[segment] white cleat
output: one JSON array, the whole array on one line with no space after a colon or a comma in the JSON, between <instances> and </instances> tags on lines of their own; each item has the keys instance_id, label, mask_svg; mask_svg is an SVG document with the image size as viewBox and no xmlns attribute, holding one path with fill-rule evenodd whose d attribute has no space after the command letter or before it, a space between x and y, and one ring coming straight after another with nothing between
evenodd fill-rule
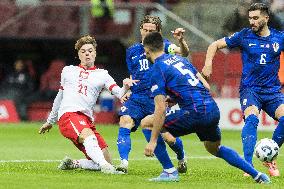
<instances>
[{"instance_id":1,"label":"white cleat","mask_svg":"<svg viewBox=\"0 0 284 189\"><path fill-rule=\"evenodd\" d=\"M128 161L124 159L122 161L121 159L121 164L118 166L117 166L116 170L119 171L126 173L128 172Z\"/></svg>"},{"instance_id":2,"label":"white cleat","mask_svg":"<svg viewBox=\"0 0 284 189\"><path fill-rule=\"evenodd\" d=\"M102 165L101 168L101 172L107 174L126 174L124 172L116 170L116 169L113 165L109 164L104 164L106 165Z\"/></svg>"},{"instance_id":3,"label":"white cleat","mask_svg":"<svg viewBox=\"0 0 284 189\"><path fill-rule=\"evenodd\" d=\"M75 169L75 167L72 159L66 156L63 160L62 159L59 165L58 164L58 169L65 170L70 170Z\"/></svg>"}]
</instances>

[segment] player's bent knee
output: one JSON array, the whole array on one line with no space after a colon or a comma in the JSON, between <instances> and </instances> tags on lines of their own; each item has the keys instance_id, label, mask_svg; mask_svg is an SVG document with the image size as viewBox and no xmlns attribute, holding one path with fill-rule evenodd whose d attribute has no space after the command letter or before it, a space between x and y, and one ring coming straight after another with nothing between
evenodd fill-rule
<instances>
[{"instance_id":1,"label":"player's bent knee","mask_svg":"<svg viewBox=\"0 0 284 189\"><path fill-rule=\"evenodd\" d=\"M125 128L126 128L130 129L134 127L134 121L130 116L126 115L125 116L121 116L119 122L120 127Z\"/></svg>"},{"instance_id":2,"label":"player's bent knee","mask_svg":"<svg viewBox=\"0 0 284 189\"><path fill-rule=\"evenodd\" d=\"M204 144L205 147L207 151L211 154L215 156L217 156L217 154L219 149L220 143L220 141L213 142L209 141L205 141Z\"/></svg>"},{"instance_id":3,"label":"player's bent knee","mask_svg":"<svg viewBox=\"0 0 284 189\"><path fill-rule=\"evenodd\" d=\"M84 128L81 132L78 138L78 142L81 143L83 143L85 139L89 136L94 135L94 132L89 128Z\"/></svg>"},{"instance_id":4,"label":"player's bent knee","mask_svg":"<svg viewBox=\"0 0 284 189\"><path fill-rule=\"evenodd\" d=\"M253 114L257 116L259 115L259 111L257 107L254 105L247 107L244 111L245 118L249 117L248 116Z\"/></svg>"},{"instance_id":5,"label":"player's bent knee","mask_svg":"<svg viewBox=\"0 0 284 189\"><path fill-rule=\"evenodd\" d=\"M175 144L176 140L177 139L168 132L164 132L166 133L162 133L162 136L165 142L169 144L169 145L174 144Z\"/></svg>"},{"instance_id":6,"label":"player's bent knee","mask_svg":"<svg viewBox=\"0 0 284 189\"><path fill-rule=\"evenodd\" d=\"M149 115L151 116L147 116L141 120L140 125L142 129L147 129L151 130L153 126L153 116Z\"/></svg>"}]
</instances>

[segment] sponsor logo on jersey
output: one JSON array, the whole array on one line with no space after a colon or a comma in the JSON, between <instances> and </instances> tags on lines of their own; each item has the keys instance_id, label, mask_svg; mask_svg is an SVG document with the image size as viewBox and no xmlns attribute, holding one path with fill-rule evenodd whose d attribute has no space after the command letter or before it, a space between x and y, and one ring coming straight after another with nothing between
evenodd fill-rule
<instances>
[{"instance_id":1,"label":"sponsor logo on jersey","mask_svg":"<svg viewBox=\"0 0 284 189\"><path fill-rule=\"evenodd\" d=\"M251 43L249 43L250 48L251 46L255 46L257 44Z\"/></svg>"},{"instance_id":2,"label":"sponsor logo on jersey","mask_svg":"<svg viewBox=\"0 0 284 189\"><path fill-rule=\"evenodd\" d=\"M157 88L158 90L158 85L155 85L151 87L151 91L154 92Z\"/></svg>"}]
</instances>

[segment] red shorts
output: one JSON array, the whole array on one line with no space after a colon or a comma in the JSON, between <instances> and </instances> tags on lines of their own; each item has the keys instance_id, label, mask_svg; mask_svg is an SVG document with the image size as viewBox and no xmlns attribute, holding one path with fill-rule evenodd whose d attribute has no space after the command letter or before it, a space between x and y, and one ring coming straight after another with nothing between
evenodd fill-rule
<instances>
[{"instance_id":1,"label":"red shorts","mask_svg":"<svg viewBox=\"0 0 284 189\"><path fill-rule=\"evenodd\" d=\"M103 138L96 129L89 117L84 114L80 112L67 112L61 116L58 122L59 128L60 131L63 136L71 140L78 149L83 152L88 159L90 159L89 158L86 153L85 148L82 143L78 143L78 138L81 132L84 128L90 128L94 133L97 138L98 142L99 145L101 149L108 147L104 139Z\"/></svg>"}]
</instances>

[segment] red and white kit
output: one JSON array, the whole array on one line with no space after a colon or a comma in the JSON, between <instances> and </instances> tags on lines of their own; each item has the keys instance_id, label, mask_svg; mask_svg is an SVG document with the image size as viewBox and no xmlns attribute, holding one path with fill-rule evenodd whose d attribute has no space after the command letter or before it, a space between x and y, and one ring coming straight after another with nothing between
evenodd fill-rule
<instances>
[{"instance_id":1,"label":"red and white kit","mask_svg":"<svg viewBox=\"0 0 284 189\"><path fill-rule=\"evenodd\" d=\"M98 69L94 67L86 69L80 66L67 66L62 70L61 77L61 88L58 93L54 101L53 105L52 110L47 120L48 123L53 124L58 120L58 124L61 132L63 136L71 140L79 149L85 153L83 145L78 143L77 139L79 135L84 128L91 128L94 132L98 140L99 145L102 149L107 146L104 140L96 130L93 124L94 118L93 114L97 99L101 91L105 88L118 98L121 98L126 92L126 88L120 88L106 70L102 69Z\"/></svg>"}]
</instances>

